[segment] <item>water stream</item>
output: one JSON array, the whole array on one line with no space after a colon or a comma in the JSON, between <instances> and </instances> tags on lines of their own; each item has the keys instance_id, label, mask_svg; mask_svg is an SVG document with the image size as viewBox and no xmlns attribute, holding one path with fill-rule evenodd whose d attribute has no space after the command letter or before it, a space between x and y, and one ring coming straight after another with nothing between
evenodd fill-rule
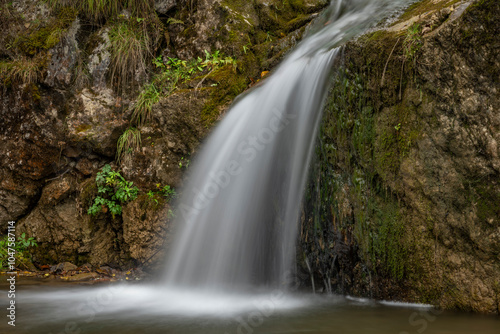
<instances>
[{"instance_id":1,"label":"water stream","mask_svg":"<svg viewBox=\"0 0 500 334\"><path fill-rule=\"evenodd\" d=\"M165 281L168 286L181 286L206 290L238 290L257 287L277 287L287 283L294 252L299 208L318 126L322 113L322 104L328 88L327 82L332 69L332 63L339 53L339 46L377 21L405 1L363 0L336 0L315 23L309 36L292 52L263 84L240 97L204 145L196 161L179 205L178 218L175 223L179 228L166 269Z\"/></svg>"}]
</instances>

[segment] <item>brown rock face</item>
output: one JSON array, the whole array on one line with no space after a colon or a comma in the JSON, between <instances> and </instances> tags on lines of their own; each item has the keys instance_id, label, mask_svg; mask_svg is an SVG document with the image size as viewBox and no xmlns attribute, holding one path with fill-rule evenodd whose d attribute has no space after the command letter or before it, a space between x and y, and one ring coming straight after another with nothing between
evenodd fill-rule
<instances>
[{"instance_id":1,"label":"brown rock face","mask_svg":"<svg viewBox=\"0 0 500 334\"><path fill-rule=\"evenodd\" d=\"M500 173L499 164L500 116L498 109L500 102L500 63L497 55L500 49L500 26L492 22L500 13L500 5L495 1L476 1L440 8L435 1L432 10L384 31L370 34L347 46L345 62L348 68L334 84L323 126L323 136L303 222L303 244L317 279L336 290L354 294L438 304L442 307L493 313L499 310L500 244ZM319 220L322 225L320 230L313 224ZM360 101L357 107L347 101ZM418 34L410 34L415 27Z\"/></svg>"},{"instance_id":2,"label":"brown rock face","mask_svg":"<svg viewBox=\"0 0 500 334\"><path fill-rule=\"evenodd\" d=\"M153 265L162 262L162 247L168 244L170 207L160 190L167 185L173 188L181 185L183 175L199 144L225 112L234 98L261 78L261 72L270 70L301 37L305 27L327 3L323 1L294 1L293 5L277 0L265 4L221 0L186 1L154 1L156 12L140 22L127 10L108 18L95 20L84 12L70 7L53 8L42 2L21 0L0 5L0 121L0 233L6 232L7 221L17 220L17 232L36 238L38 245L33 254L35 265L54 264L69 261L77 265L88 263L97 266L127 267L139 265ZM153 56L175 57L187 61L206 56L204 50L235 59L238 67L227 66L192 75L189 80L180 76L174 89L159 97L152 107L152 120L140 126L131 122L132 110L144 85L166 68L160 69L151 63ZM95 179L102 166L109 164L129 181L140 188L138 200L123 205L123 213L112 217L109 211L90 217L87 212L98 194ZM116 60L113 45L118 22L122 33L142 34L146 25L151 38L147 52L138 56L139 62L145 65L139 73L128 74L132 82L118 89L119 78L111 79ZM119 165L114 164L118 139L130 127L139 128L141 141L139 146L127 150ZM273 32L264 22L263 15L273 18L277 30ZM146 41L139 39L140 47L146 47ZM270 6L264 12L261 6Z\"/></svg>"}]
</instances>

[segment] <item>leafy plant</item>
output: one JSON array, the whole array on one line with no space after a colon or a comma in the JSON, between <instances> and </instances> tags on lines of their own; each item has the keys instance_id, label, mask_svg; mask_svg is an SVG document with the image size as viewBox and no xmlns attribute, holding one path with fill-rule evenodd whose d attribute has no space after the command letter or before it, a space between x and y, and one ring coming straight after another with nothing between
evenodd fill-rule
<instances>
[{"instance_id":1,"label":"leafy plant","mask_svg":"<svg viewBox=\"0 0 500 334\"><path fill-rule=\"evenodd\" d=\"M169 185L165 185L165 186L161 188L160 192L168 201L177 197L177 193L176 193L175 189L171 188ZM157 184L158 189L160 185L161 184Z\"/></svg>"},{"instance_id":2,"label":"leafy plant","mask_svg":"<svg viewBox=\"0 0 500 334\"><path fill-rule=\"evenodd\" d=\"M105 212L110 211L113 217L122 213L122 204L133 200L137 198L139 190L133 183L125 180L119 172L112 170L111 165L105 165L99 173L97 173L96 180L98 195L94 200L93 205L88 210L88 214L94 216L103 211Z\"/></svg>"},{"instance_id":3,"label":"leafy plant","mask_svg":"<svg viewBox=\"0 0 500 334\"><path fill-rule=\"evenodd\" d=\"M190 161L189 159L184 160L184 157L182 157L180 162L179 163L179 168L182 168L183 167L187 169L189 167ZM184 161L184 165L183 163Z\"/></svg>"},{"instance_id":4,"label":"leafy plant","mask_svg":"<svg viewBox=\"0 0 500 334\"><path fill-rule=\"evenodd\" d=\"M26 238L26 234L22 233L16 240L13 238L6 235L0 240L0 269L7 269L8 267L9 249L14 250L16 254L15 258L21 263L23 263L30 259L31 262L31 255L29 251L32 247L37 247L38 245L36 241L33 237Z\"/></svg>"},{"instance_id":5,"label":"leafy plant","mask_svg":"<svg viewBox=\"0 0 500 334\"><path fill-rule=\"evenodd\" d=\"M141 146L141 134L139 129L133 127L129 127L131 128L126 129L124 133L119 137L117 144L116 160L118 164L123 158L126 154L130 154L134 150L138 150Z\"/></svg>"},{"instance_id":6,"label":"leafy plant","mask_svg":"<svg viewBox=\"0 0 500 334\"><path fill-rule=\"evenodd\" d=\"M415 62L416 58L416 53L419 51L423 44L421 34L421 28L420 24L416 23L411 26L407 30L405 38L403 41L403 54L405 61L411 61Z\"/></svg>"},{"instance_id":7,"label":"leafy plant","mask_svg":"<svg viewBox=\"0 0 500 334\"><path fill-rule=\"evenodd\" d=\"M236 60L235 60L231 57L225 57L221 54L219 50L217 50L213 53L211 54L206 50L204 51L206 56L205 60L202 64L210 69L212 69L227 65L232 65L235 70L237 66Z\"/></svg>"}]
</instances>

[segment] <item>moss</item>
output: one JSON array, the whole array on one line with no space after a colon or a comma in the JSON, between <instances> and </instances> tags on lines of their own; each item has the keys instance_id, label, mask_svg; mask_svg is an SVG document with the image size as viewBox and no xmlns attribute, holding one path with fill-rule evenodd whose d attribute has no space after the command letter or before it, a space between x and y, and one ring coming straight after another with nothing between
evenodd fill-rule
<instances>
[{"instance_id":1,"label":"moss","mask_svg":"<svg viewBox=\"0 0 500 334\"><path fill-rule=\"evenodd\" d=\"M290 32L295 30L306 24L311 21L311 16L302 14L303 15L299 15L295 18L287 22L284 27L285 32Z\"/></svg>"},{"instance_id":2,"label":"moss","mask_svg":"<svg viewBox=\"0 0 500 334\"><path fill-rule=\"evenodd\" d=\"M84 132L86 131L93 127L89 124L82 124L80 125L78 125L75 129L77 134L78 133Z\"/></svg>"},{"instance_id":3,"label":"moss","mask_svg":"<svg viewBox=\"0 0 500 334\"><path fill-rule=\"evenodd\" d=\"M137 199L139 206L143 212L141 215L141 220L146 220L148 213L148 211L157 212L164 208L167 202L165 199L165 197L160 194L155 192L152 197L147 194L138 195L140 196Z\"/></svg>"},{"instance_id":4,"label":"moss","mask_svg":"<svg viewBox=\"0 0 500 334\"><path fill-rule=\"evenodd\" d=\"M392 278L402 280L409 266L408 261L408 241L405 237L405 232L404 221L397 203L387 198L377 201L374 197L367 200L365 216L361 220L357 222L357 226L361 226L365 228L363 236L369 240L360 240L360 244L368 248L364 249L375 269L383 274L390 275Z\"/></svg>"},{"instance_id":5,"label":"moss","mask_svg":"<svg viewBox=\"0 0 500 334\"><path fill-rule=\"evenodd\" d=\"M462 0L434 1L436 0L423 0L415 3L408 7L408 8L399 18L398 22L403 22L413 17L422 15L428 13L432 11L436 11L453 5L457 3Z\"/></svg>"},{"instance_id":6,"label":"moss","mask_svg":"<svg viewBox=\"0 0 500 334\"><path fill-rule=\"evenodd\" d=\"M209 76L209 80L213 82L217 85L211 92L209 101L205 105L201 113L201 119L205 126L210 127L219 117L221 107L228 104L233 101L233 99L241 93L247 88L249 83L247 78L239 70L236 74L232 66L224 66L213 73Z\"/></svg>"},{"instance_id":7,"label":"moss","mask_svg":"<svg viewBox=\"0 0 500 334\"><path fill-rule=\"evenodd\" d=\"M95 178L90 178L86 180L80 185L79 203L80 207L86 212L89 207L93 204L94 199L97 195L97 185L95 181Z\"/></svg>"},{"instance_id":8,"label":"moss","mask_svg":"<svg viewBox=\"0 0 500 334\"><path fill-rule=\"evenodd\" d=\"M65 32L76 18L76 10L69 7L62 7L56 11L56 16L40 26L34 26L25 33L18 36L13 42L13 46L17 48L23 53L28 56L33 56L42 51L51 49L58 44Z\"/></svg>"}]
</instances>

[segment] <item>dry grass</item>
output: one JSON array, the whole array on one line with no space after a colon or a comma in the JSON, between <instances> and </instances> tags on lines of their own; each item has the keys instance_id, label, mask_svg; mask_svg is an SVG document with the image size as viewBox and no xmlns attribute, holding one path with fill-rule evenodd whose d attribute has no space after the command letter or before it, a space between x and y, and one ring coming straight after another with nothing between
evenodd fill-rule
<instances>
[{"instance_id":1,"label":"dry grass","mask_svg":"<svg viewBox=\"0 0 500 334\"><path fill-rule=\"evenodd\" d=\"M21 57L12 61L6 62L5 61L0 63L0 76L5 84L5 82L9 81L12 83L23 84L33 84L37 82L41 79L43 67L43 62L44 58L42 57L28 58L30 57Z\"/></svg>"}]
</instances>

